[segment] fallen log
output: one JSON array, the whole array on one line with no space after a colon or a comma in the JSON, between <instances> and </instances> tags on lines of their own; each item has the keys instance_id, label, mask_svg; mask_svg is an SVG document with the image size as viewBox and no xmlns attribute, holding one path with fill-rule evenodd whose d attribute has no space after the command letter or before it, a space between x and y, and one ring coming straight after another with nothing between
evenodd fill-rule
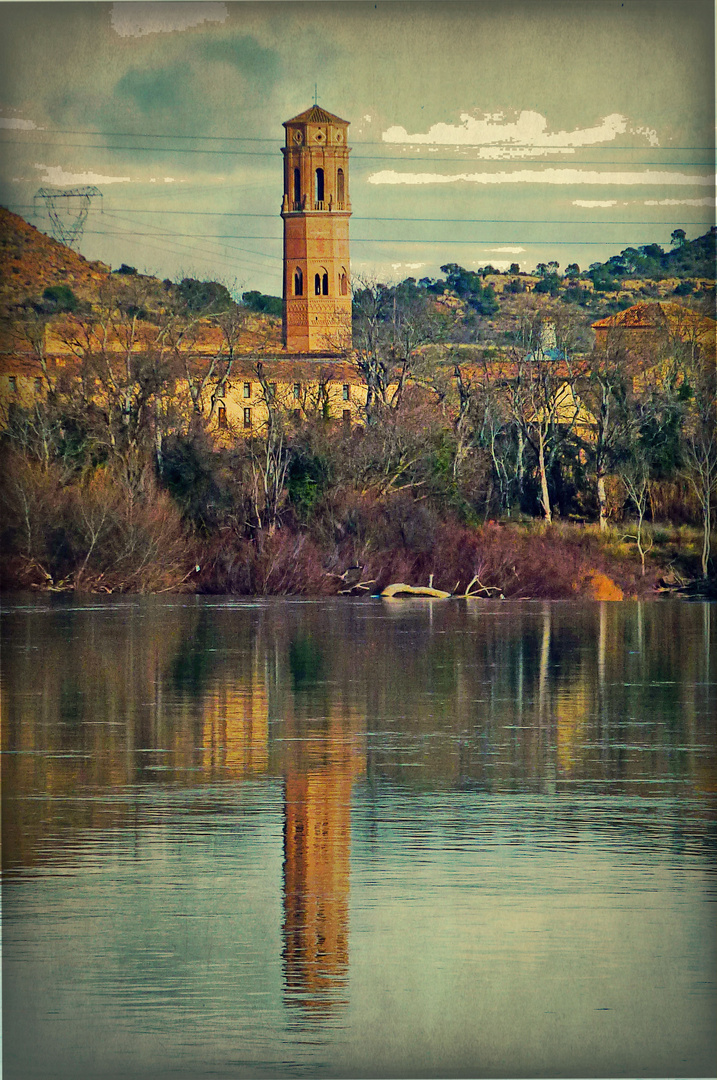
<instances>
[{"instance_id":1,"label":"fallen log","mask_svg":"<svg viewBox=\"0 0 717 1080\"><path fill-rule=\"evenodd\" d=\"M388 586L381 592L380 596L386 598L409 596L444 599L451 597L451 593L428 586L413 586L401 583L396 583Z\"/></svg>"}]
</instances>

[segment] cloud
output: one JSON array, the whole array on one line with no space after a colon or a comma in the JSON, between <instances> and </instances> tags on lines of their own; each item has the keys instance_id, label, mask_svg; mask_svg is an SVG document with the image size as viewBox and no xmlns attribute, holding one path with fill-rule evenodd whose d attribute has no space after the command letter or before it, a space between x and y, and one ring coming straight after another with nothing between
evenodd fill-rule
<instances>
[{"instance_id":1,"label":"cloud","mask_svg":"<svg viewBox=\"0 0 717 1080\"><path fill-rule=\"evenodd\" d=\"M260 45L255 39L247 35L229 40L214 40L210 35L199 35L192 44L190 56L167 56L164 63L132 65L119 76L114 88L115 99L122 103L122 109L130 108L155 121L163 120L172 126L169 130L203 131L206 135L229 100L245 117L243 131L253 117L260 116L265 105L262 100L277 74L279 62L277 52Z\"/></svg>"},{"instance_id":2,"label":"cloud","mask_svg":"<svg viewBox=\"0 0 717 1080\"><path fill-rule=\"evenodd\" d=\"M20 130L30 130L37 129L37 125L33 121L17 118L10 118L0 117L0 128L8 128Z\"/></svg>"},{"instance_id":3,"label":"cloud","mask_svg":"<svg viewBox=\"0 0 717 1080\"><path fill-rule=\"evenodd\" d=\"M508 270L513 263L509 260L492 260L491 265L497 270ZM484 264L474 263L477 266Z\"/></svg>"},{"instance_id":4,"label":"cloud","mask_svg":"<svg viewBox=\"0 0 717 1080\"><path fill-rule=\"evenodd\" d=\"M644 205L649 206L688 206L701 207L703 206L714 207L716 201L714 197L710 197L699 199L688 199L682 200L676 199L648 200L644 201Z\"/></svg>"},{"instance_id":5,"label":"cloud","mask_svg":"<svg viewBox=\"0 0 717 1080\"><path fill-rule=\"evenodd\" d=\"M490 253L501 253L516 254L524 252L526 249L523 247L515 247L508 246L504 247L500 247L486 250Z\"/></svg>"},{"instance_id":6,"label":"cloud","mask_svg":"<svg viewBox=\"0 0 717 1080\"><path fill-rule=\"evenodd\" d=\"M59 186L96 185L105 185L132 181L129 176L116 177L97 174L93 172L75 173L68 172L60 166L52 166L36 163L34 167L39 170L44 170L44 174L39 178L39 182Z\"/></svg>"},{"instance_id":7,"label":"cloud","mask_svg":"<svg viewBox=\"0 0 717 1080\"><path fill-rule=\"evenodd\" d=\"M407 262L405 263L400 262L391 264L393 269L396 270L403 268L411 270L416 270L421 268L426 264L423 262Z\"/></svg>"},{"instance_id":8,"label":"cloud","mask_svg":"<svg viewBox=\"0 0 717 1080\"><path fill-rule=\"evenodd\" d=\"M460 116L461 124L437 123L430 127L428 132L409 134L403 126L392 126L382 134L383 142L461 146L484 146L492 144L505 143L518 147L535 147L539 149L554 149L573 148L612 140L628 131L628 119L619 113L607 115L598 126L570 131L549 132L547 119L539 113L529 110L522 110L514 121L506 123L504 113L484 114L481 119L464 112ZM640 129L643 134L647 129Z\"/></svg>"},{"instance_id":9,"label":"cloud","mask_svg":"<svg viewBox=\"0 0 717 1080\"><path fill-rule=\"evenodd\" d=\"M585 208L610 207L617 205L617 200L573 200L573 205Z\"/></svg>"},{"instance_id":10,"label":"cloud","mask_svg":"<svg viewBox=\"0 0 717 1080\"><path fill-rule=\"evenodd\" d=\"M183 30L209 22L225 22L228 14L225 3L212 0L201 0L201 2L175 2L171 0L161 0L161 2L130 2L124 1L113 4L111 14L111 23L115 32L121 37L137 37L155 33L166 33Z\"/></svg>"},{"instance_id":11,"label":"cloud","mask_svg":"<svg viewBox=\"0 0 717 1080\"><path fill-rule=\"evenodd\" d=\"M514 183L571 185L576 184L601 185L690 186L714 186L715 178L711 176L701 176L670 172L646 171L617 173L578 169L562 169L547 168L539 170L520 169L509 172L463 173L444 174L440 173L420 173L408 172L400 173L394 170L383 170L368 176L368 182L375 185L398 184L412 185L470 183L489 185Z\"/></svg>"}]
</instances>

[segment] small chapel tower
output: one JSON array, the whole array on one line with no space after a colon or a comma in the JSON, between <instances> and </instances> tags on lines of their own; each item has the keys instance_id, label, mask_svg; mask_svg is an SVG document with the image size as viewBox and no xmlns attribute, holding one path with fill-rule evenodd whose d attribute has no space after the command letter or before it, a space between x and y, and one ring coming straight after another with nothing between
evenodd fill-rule
<instances>
[{"instance_id":1,"label":"small chapel tower","mask_svg":"<svg viewBox=\"0 0 717 1080\"><path fill-rule=\"evenodd\" d=\"M347 122L316 105L283 124L286 131L284 154L284 191L281 215L284 222L283 341L289 353L335 353L351 344L351 311L348 220L351 214L348 183Z\"/></svg>"}]
</instances>

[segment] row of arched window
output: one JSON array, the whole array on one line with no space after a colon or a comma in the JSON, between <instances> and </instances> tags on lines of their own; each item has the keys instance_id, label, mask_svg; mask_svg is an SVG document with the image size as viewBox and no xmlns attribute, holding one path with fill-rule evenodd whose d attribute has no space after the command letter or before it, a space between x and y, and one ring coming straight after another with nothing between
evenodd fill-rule
<instances>
[{"instance_id":1,"label":"row of arched window","mask_svg":"<svg viewBox=\"0 0 717 1080\"><path fill-rule=\"evenodd\" d=\"M314 189L313 196L315 209L318 204L323 204L325 200L325 178L324 169L320 167L315 170L314 177ZM299 167L294 167L294 187L293 200L295 207L302 207L302 193L301 171ZM337 172L337 181L336 199L337 203L342 206L345 200L345 179L343 169L339 168Z\"/></svg>"},{"instance_id":2,"label":"row of arched window","mask_svg":"<svg viewBox=\"0 0 717 1080\"><path fill-rule=\"evenodd\" d=\"M327 271L323 267L314 276L314 295L319 296L329 296L329 276ZM304 285L303 274L301 268L297 267L294 272L293 281L293 296L304 296ZM342 267L339 274L338 290L340 295L345 296L348 294L348 277L345 268Z\"/></svg>"}]
</instances>

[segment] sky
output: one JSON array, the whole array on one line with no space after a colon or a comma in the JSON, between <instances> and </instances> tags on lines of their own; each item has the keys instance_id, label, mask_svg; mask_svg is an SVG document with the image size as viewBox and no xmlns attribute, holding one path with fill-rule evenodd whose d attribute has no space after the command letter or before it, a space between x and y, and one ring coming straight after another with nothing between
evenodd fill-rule
<instances>
[{"instance_id":1,"label":"sky","mask_svg":"<svg viewBox=\"0 0 717 1080\"><path fill-rule=\"evenodd\" d=\"M352 273L380 281L439 276L441 264L533 268L540 261L587 266L629 246L655 242L669 248L671 231L681 227L691 239L715 222L714 0L499 0L384 2L176 2L163 2L0 3L0 202L48 232L51 227L39 189L94 185L103 195L93 200L78 248L86 257L175 279L188 276L221 280L237 293L249 289L281 295L282 123L314 103L349 121Z\"/></svg>"}]
</instances>

